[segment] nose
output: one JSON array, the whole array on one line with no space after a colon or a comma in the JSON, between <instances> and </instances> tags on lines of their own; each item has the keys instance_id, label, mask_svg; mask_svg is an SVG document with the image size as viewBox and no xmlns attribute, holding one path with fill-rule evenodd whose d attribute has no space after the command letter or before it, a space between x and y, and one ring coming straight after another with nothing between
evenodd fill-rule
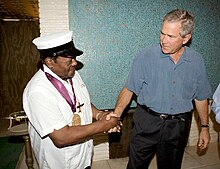
<instances>
[{"instance_id":1,"label":"nose","mask_svg":"<svg viewBox=\"0 0 220 169\"><path fill-rule=\"evenodd\" d=\"M161 34L161 38L160 38L162 43L166 43L167 41L167 37L168 39L167 35L165 35Z\"/></svg>"},{"instance_id":2,"label":"nose","mask_svg":"<svg viewBox=\"0 0 220 169\"><path fill-rule=\"evenodd\" d=\"M72 66L76 66L77 64L77 63L76 59L72 59Z\"/></svg>"}]
</instances>

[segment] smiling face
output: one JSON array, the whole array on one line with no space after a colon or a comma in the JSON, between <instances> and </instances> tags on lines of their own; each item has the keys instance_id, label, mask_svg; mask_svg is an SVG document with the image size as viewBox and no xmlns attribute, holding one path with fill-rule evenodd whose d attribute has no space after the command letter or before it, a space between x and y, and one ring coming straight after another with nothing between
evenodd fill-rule
<instances>
[{"instance_id":1,"label":"smiling face","mask_svg":"<svg viewBox=\"0 0 220 169\"><path fill-rule=\"evenodd\" d=\"M162 27L160 37L160 41L161 49L163 53L169 55L174 58L179 57L180 57L183 51L184 50L183 45L187 43L191 37L191 34L189 34L184 37L183 38L180 34L181 28L181 23L180 21L176 22L172 22L164 21L162 25Z\"/></svg>"},{"instance_id":2,"label":"smiling face","mask_svg":"<svg viewBox=\"0 0 220 169\"><path fill-rule=\"evenodd\" d=\"M61 78L61 79L66 80L73 77L75 74L75 70L76 70L75 68L77 64L77 62L75 58L65 57L59 56L55 59L47 58L45 61L46 65L56 74Z\"/></svg>"}]
</instances>

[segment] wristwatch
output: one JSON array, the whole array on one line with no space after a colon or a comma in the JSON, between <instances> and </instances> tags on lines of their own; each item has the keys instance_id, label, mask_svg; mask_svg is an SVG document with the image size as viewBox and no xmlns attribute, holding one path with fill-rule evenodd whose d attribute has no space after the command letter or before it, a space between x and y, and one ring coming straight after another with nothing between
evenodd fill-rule
<instances>
[{"instance_id":1,"label":"wristwatch","mask_svg":"<svg viewBox=\"0 0 220 169\"><path fill-rule=\"evenodd\" d=\"M203 128L209 128L209 124L204 125L203 123L201 126Z\"/></svg>"}]
</instances>

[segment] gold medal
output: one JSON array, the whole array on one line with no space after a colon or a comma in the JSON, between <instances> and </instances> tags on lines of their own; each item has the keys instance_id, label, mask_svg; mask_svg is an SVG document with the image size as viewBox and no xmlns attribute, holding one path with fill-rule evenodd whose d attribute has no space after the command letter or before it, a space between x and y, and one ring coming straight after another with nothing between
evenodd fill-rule
<instances>
[{"instance_id":1,"label":"gold medal","mask_svg":"<svg viewBox=\"0 0 220 169\"><path fill-rule=\"evenodd\" d=\"M72 126L76 126L81 125L81 118L79 114L74 114L72 120Z\"/></svg>"}]
</instances>

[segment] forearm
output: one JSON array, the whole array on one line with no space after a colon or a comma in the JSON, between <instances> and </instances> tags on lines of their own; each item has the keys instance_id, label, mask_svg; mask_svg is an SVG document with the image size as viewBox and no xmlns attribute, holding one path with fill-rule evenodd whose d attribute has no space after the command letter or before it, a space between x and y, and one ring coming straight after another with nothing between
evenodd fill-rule
<instances>
[{"instance_id":1,"label":"forearm","mask_svg":"<svg viewBox=\"0 0 220 169\"><path fill-rule=\"evenodd\" d=\"M196 100L195 101L196 108L200 118L201 125L205 125L209 124L208 109L208 100L207 99L203 100L200 100L202 101Z\"/></svg>"},{"instance_id":2,"label":"forearm","mask_svg":"<svg viewBox=\"0 0 220 169\"><path fill-rule=\"evenodd\" d=\"M130 102L133 94L134 93L130 91L126 88L124 86L118 97L115 107L114 113L115 113L120 117L124 110Z\"/></svg>"},{"instance_id":3,"label":"forearm","mask_svg":"<svg viewBox=\"0 0 220 169\"><path fill-rule=\"evenodd\" d=\"M81 126L75 126L69 127L69 129L66 134L66 136L70 138L66 139L68 142L68 140L71 141L67 144L71 144L70 145L85 141L86 140L90 138L94 135L96 134L105 132L103 124L105 124L104 123L100 121L97 121L90 124Z\"/></svg>"},{"instance_id":4,"label":"forearm","mask_svg":"<svg viewBox=\"0 0 220 169\"><path fill-rule=\"evenodd\" d=\"M204 149L207 148L208 145L210 141L209 126L208 127L209 122L208 111L208 100L206 99L201 101L195 100L195 104L199 115L200 119L201 130L199 135L198 146L200 149Z\"/></svg>"},{"instance_id":5,"label":"forearm","mask_svg":"<svg viewBox=\"0 0 220 169\"><path fill-rule=\"evenodd\" d=\"M112 122L108 121L108 123L107 123L103 121L97 121L87 125L71 126L66 126L61 129L57 130L54 130L54 132L50 134L49 135L49 136L55 145L60 148L70 145L78 144L79 143L89 139L94 135L96 134L105 132L111 128L112 124Z\"/></svg>"}]
</instances>

